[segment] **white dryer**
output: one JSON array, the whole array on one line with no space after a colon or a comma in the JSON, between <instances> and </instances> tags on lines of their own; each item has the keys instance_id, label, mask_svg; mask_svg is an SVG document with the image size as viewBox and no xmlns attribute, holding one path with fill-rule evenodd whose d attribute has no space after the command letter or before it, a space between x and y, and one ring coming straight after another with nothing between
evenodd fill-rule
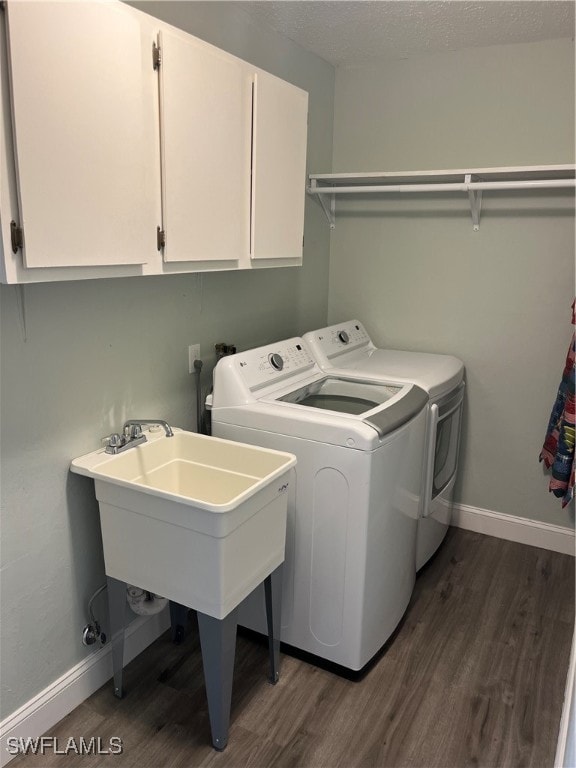
<instances>
[{"instance_id":1,"label":"white dryer","mask_svg":"<svg viewBox=\"0 0 576 768\"><path fill-rule=\"evenodd\" d=\"M366 382L353 376L327 376L316 364L304 340L295 338L221 359L215 368L212 407L212 431L215 436L288 451L296 455L295 481L289 484L288 516L281 639L291 646L353 671L361 670L383 646L398 624L408 604L415 579L415 548L428 395L413 383ZM239 624L264 632L263 600L259 598L241 605Z\"/></svg>"},{"instance_id":2,"label":"white dryer","mask_svg":"<svg viewBox=\"0 0 576 768\"><path fill-rule=\"evenodd\" d=\"M454 488L458 463L460 433L464 391L464 364L455 357L447 355L380 349L375 346L362 324L356 320L351 320L305 334L304 338L321 368L331 374L346 373L373 379L393 380L415 383L429 394L430 402L421 498L422 502L418 527L416 569L420 569L436 551L444 539L451 520Z\"/></svg>"}]
</instances>

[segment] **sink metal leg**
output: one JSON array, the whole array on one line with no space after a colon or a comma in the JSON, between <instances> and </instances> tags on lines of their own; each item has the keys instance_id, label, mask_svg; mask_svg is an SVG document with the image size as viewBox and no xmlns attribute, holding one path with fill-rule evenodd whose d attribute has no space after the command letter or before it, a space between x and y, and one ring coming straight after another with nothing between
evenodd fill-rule
<instances>
[{"instance_id":1,"label":"sink metal leg","mask_svg":"<svg viewBox=\"0 0 576 768\"><path fill-rule=\"evenodd\" d=\"M185 635L189 609L185 606L171 600L169 601L171 625L171 633L172 641L176 644L180 644L183 640Z\"/></svg>"},{"instance_id":2,"label":"sink metal leg","mask_svg":"<svg viewBox=\"0 0 576 768\"><path fill-rule=\"evenodd\" d=\"M110 630L112 650L114 693L116 697L122 698L124 694L123 685L123 665L125 628L126 594L127 584L112 577L107 577L107 584Z\"/></svg>"},{"instance_id":3,"label":"sink metal leg","mask_svg":"<svg viewBox=\"0 0 576 768\"><path fill-rule=\"evenodd\" d=\"M213 746L220 751L226 747L228 738L237 626L237 613L236 608L223 619L217 619L202 613L197 614L210 722Z\"/></svg>"},{"instance_id":4,"label":"sink metal leg","mask_svg":"<svg viewBox=\"0 0 576 768\"><path fill-rule=\"evenodd\" d=\"M269 649L270 669L270 682L274 684L279 680L280 657L281 610L282 604L282 565L280 565L265 579L264 584Z\"/></svg>"}]
</instances>

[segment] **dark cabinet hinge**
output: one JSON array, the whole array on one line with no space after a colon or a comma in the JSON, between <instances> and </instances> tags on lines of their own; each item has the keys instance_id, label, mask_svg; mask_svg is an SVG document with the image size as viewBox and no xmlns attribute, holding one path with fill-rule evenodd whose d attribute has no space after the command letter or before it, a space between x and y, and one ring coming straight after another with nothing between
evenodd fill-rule
<instances>
[{"instance_id":1,"label":"dark cabinet hinge","mask_svg":"<svg viewBox=\"0 0 576 768\"><path fill-rule=\"evenodd\" d=\"M161 63L161 50L159 46L155 43L153 43L153 70L159 70Z\"/></svg>"},{"instance_id":2,"label":"dark cabinet hinge","mask_svg":"<svg viewBox=\"0 0 576 768\"><path fill-rule=\"evenodd\" d=\"M18 250L23 248L24 242L23 229L17 225L15 221L11 221L10 225L11 235L11 241L12 251L15 255Z\"/></svg>"},{"instance_id":3,"label":"dark cabinet hinge","mask_svg":"<svg viewBox=\"0 0 576 768\"><path fill-rule=\"evenodd\" d=\"M157 249L158 251L162 250L165 247L166 243L166 237L164 229L163 231L158 225L157 230Z\"/></svg>"}]
</instances>

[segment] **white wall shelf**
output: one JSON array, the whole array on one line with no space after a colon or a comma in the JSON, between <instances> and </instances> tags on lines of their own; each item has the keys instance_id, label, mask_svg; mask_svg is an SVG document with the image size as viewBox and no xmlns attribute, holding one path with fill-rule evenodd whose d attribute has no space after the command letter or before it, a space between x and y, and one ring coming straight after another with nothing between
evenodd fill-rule
<instances>
[{"instance_id":1,"label":"white wall shelf","mask_svg":"<svg viewBox=\"0 0 576 768\"><path fill-rule=\"evenodd\" d=\"M370 194L374 195L414 193L420 194L433 193L466 193L469 199L473 228L478 231L483 191L510 190L576 189L575 175L576 165L560 165L509 167L459 170L314 174L309 175L308 194L317 195L329 221L331 230L335 228L336 195Z\"/></svg>"}]
</instances>

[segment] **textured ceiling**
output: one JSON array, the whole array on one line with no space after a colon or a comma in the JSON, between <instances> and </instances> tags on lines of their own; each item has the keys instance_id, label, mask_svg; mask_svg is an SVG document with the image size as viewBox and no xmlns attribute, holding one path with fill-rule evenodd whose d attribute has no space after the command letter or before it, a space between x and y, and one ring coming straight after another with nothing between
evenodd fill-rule
<instances>
[{"instance_id":1,"label":"textured ceiling","mask_svg":"<svg viewBox=\"0 0 576 768\"><path fill-rule=\"evenodd\" d=\"M574 37L574 0L485 0L481 2L469 2L465 0L348 0L262 0L256 3L237 0L230 4L250 14L255 23L269 27L335 65L362 63L386 59L396 59L473 47Z\"/></svg>"}]
</instances>

